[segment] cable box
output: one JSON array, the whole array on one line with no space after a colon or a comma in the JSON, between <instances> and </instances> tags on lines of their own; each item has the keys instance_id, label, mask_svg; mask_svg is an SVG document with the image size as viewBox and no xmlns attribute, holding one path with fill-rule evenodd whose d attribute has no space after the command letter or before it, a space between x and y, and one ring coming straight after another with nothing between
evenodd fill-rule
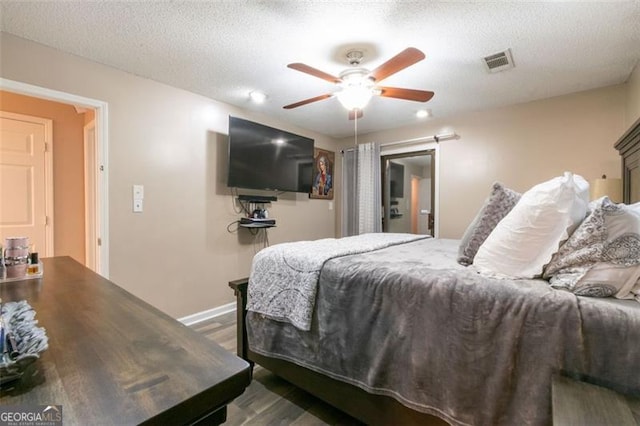
<instances>
[{"instance_id":1,"label":"cable box","mask_svg":"<svg viewBox=\"0 0 640 426\"><path fill-rule=\"evenodd\" d=\"M243 217L239 220L241 224L254 224L271 225L275 225L276 221L275 219L267 218L263 219L253 218L247 218Z\"/></svg>"},{"instance_id":2,"label":"cable box","mask_svg":"<svg viewBox=\"0 0 640 426\"><path fill-rule=\"evenodd\" d=\"M277 197L275 196L270 196L250 195L238 195L238 200L253 203L268 203L277 201Z\"/></svg>"}]
</instances>

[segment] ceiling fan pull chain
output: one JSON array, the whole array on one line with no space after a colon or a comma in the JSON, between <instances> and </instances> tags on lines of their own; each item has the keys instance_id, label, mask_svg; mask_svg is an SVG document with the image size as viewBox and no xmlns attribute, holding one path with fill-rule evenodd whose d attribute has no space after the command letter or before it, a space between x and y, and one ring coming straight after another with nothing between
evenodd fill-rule
<instances>
[{"instance_id":1,"label":"ceiling fan pull chain","mask_svg":"<svg viewBox=\"0 0 640 426\"><path fill-rule=\"evenodd\" d=\"M355 114L354 123L354 131L355 136L354 138L355 142L355 146L357 149L358 142L357 137L358 131L357 133L357 128L358 118L357 109L354 109L354 116Z\"/></svg>"}]
</instances>

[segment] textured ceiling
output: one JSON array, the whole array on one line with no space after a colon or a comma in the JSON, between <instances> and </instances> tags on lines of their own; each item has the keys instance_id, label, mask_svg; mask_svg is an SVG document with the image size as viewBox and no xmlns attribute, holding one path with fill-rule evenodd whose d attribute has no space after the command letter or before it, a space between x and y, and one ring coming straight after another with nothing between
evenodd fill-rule
<instances>
[{"instance_id":1,"label":"textured ceiling","mask_svg":"<svg viewBox=\"0 0 640 426\"><path fill-rule=\"evenodd\" d=\"M348 67L343 55L349 48L362 47L367 51L363 66L372 69L409 46L422 50L428 58L384 80L384 85L435 91L435 97L425 104L388 98L374 98L358 122L359 133L414 124L416 110L427 107L437 117L555 96L625 82L640 57L640 1L562 2L504 1L500 2L362 1L143 1L0 1L0 30L145 77L244 108L255 110L308 129L336 137L353 135L353 125L343 107L333 98L287 111L282 106L307 98L336 91L337 87L325 81L287 68L287 63L302 62L334 75ZM510 47L516 68L490 75L480 59ZM247 92L258 89L268 94L266 104L251 105Z\"/></svg>"}]
</instances>

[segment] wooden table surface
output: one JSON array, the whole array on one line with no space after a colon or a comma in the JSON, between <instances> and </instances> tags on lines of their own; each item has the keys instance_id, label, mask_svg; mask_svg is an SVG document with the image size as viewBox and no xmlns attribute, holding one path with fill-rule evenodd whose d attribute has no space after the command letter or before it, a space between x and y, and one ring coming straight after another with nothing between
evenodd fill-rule
<instances>
[{"instance_id":1,"label":"wooden table surface","mask_svg":"<svg viewBox=\"0 0 640 426\"><path fill-rule=\"evenodd\" d=\"M44 278L0 284L0 296L4 302L26 299L35 310L39 326L45 328L49 341L49 347L19 381L4 385L0 393L0 405L35 404L62 406L64 424L113 424L124 425L146 423L167 425L192 423L215 411L226 413L226 404L242 393L251 380L248 363L109 281L94 273L69 257L44 258Z\"/></svg>"}]
</instances>

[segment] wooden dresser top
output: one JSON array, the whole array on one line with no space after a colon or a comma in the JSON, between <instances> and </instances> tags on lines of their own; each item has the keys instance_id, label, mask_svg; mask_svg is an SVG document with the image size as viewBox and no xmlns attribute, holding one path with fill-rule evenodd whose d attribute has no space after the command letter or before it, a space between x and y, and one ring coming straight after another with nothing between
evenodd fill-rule
<instances>
[{"instance_id":1,"label":"wooden dresser top","mask_svg":"<svg viewBox=\"0 0 640 426\"><path fill-rule=\"evenodd\" d=\"M37 313L38 326L45 327L50 346L20 380L0 390L0 405L37 404L62 406L64 424L183 424L193 422L214 408L224 405L242 393L250 381L249 364L196 332L68 257L44 258L44 278L0 284L0 296L3 302L27 300ZM159 291L163 284L158 282Z\"/></svg>"}]
</instances>

